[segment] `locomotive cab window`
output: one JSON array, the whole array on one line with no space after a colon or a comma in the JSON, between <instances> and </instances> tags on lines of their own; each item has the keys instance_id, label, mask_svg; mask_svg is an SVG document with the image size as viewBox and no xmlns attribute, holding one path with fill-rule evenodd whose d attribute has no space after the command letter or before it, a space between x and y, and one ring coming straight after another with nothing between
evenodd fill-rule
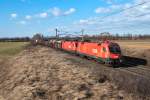
<instances>
[{"instance_id":1,"label":"locomotive cab window","mask_svg":"<svg viewBox=\"0 0 150 100\"><path fill-rule=\"evenodd\" d=\"M120 48L115 46L110 46L109 49L111 53L113 53L120 54L121 52Z\"/></svg>"}]
</instances>

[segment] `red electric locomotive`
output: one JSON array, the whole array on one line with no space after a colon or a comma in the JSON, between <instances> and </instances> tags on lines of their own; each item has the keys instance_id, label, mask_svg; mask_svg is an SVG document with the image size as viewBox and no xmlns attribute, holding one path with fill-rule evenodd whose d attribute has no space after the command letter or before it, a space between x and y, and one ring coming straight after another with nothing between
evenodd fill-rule
<instances>
[{"instance_id":1,"label":"red electric locomotive","mask_svg":"<svg viewBox=\"0 0 150 100\"><path fill-rule=\"evenodd\" d=\"M62 49L68 51L75 53L76 53L78 42L74 41L62 41Z\"/></svg>"},{"instance_id":2,"label":"red electric locomotive","mask_svg":"<svg viewBox=\"0 0 150 100\"><path fill-rule=\"evenodd\" d=\"M109 42L111 41L106 41L99 43L90 42L86 42L70 41L61 41L61 44L59 40L59 45L62 45L58 47L60 48L58 49L64 49L62 50L68 51L89 57L91 57L97 60L106 64L112 65L115 66L120 65L122 61L122 57L121 50L118 44L117 43ZM54 45L56 45L55 43Z\"/></svg>"}]
</instances>

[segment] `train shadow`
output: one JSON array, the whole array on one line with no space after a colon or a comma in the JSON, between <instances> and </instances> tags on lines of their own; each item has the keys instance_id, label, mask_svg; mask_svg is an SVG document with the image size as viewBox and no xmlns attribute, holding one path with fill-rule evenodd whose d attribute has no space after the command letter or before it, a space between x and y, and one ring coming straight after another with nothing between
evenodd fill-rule
<instances>
[{"instance_id":1,"label":"train shadow","mask_svg":"<svg viewBox=\"0 0 150 100\"><path fill-rule=\"evenodd\" d=\"M122 57L124 58L124 62L121 67L135 67L141 65L146 66L148 62L147 61L146 59L139 58L127 56Z\"/></svg>"}]
</instances>

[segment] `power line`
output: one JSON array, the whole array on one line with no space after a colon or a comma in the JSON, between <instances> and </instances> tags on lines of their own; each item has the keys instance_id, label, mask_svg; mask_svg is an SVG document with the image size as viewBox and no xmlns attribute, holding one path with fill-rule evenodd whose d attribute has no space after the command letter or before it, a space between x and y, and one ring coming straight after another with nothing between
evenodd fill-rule
<instances>
[{"instance_id":1,"label":"power line","mask_svg":"<svg viewBox=\"0 0 150 100\"><path fill-rule=\"evenodd\" d=\"M117 14L121 13L130 9L132 9L139 6L149 3L150 3L150 1L146 1L141 3L140 3L127 8L123 9L116 13L110 14L112 15L107 15L101 18L102 19L106 19L104 18L110 17ZM137 16L135 17L140 17L145 15L150 14L150 13L145 13L147 14L142 15L144 14ZM56 37L58 34L58 29L56 32ZM65 31L65 35L68 35L66 33L69 33L67 32L66 32ZM82 33L80 32L73 32L76 33ZM108 28L103 28L106 29L110 29ZM61 33L60 35L62 35Z\"/></svg>"},{"instance_id":2,"label":"power line","mask_svg":"<svg viewBox=\"0 0 150 100\"><path fill-rule=\"evenodd\" d=\"M116 13L102 17L102 19L107 18L105 17L110 17L114 15L118 14L130 9L143 5L147 3L150 3L150 1L145 2L147 1L140 3L136 5L129 7L125 9L123 9Z\"/></svg>"},{"instance_id":3,"label":"power line","mask_svg":"<svg viewBox=\"0 0 150 100\"><path fill-rule=\"evenodd\" d=\"M123 11L134 8L138 6L140 6L150 2L150 1L145 2L147 1L140 3L136 5L129 7L125 9L123 9Z\"/></svg>"},{"instance_id":4,"label":"power line","mask_svg":"<svg viewBox=\"0 0 150 100\"><path fill-rule=\"evenodd\" d=\"M110 17L114 15L119 14L130 9L132 9L145 4L150 3L150 1L145 2L147 1L140 3L133 6L129 7L125 9L123 9L116 13L110 14L112 15L107 15L101 18L102 19L106 19L104 18ZM143 16L150 14L150 12L148 13L142 14L134 17L137 17L135 18ZM134 25L130 25L127 27L132 26L133 29ZM101 28L104 29L112 29L110 28ZM123 20L122 19L122 21L123 21ZM119 28L119 27L118 26L118 28Z\"/></svg>"}]
</instances>

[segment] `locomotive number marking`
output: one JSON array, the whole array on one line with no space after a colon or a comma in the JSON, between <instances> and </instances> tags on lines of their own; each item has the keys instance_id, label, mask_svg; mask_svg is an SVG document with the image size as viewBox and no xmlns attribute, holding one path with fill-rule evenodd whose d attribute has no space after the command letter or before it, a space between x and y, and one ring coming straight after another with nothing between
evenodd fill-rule
<instances>
[{"instance_id":1,"label":"locomotive number marking","mask_svg":"<svg viewBox=\"0 0 150 100\"><path fill-rule=\"evenodd\" d=\"M98 52L97 49L92 49L93 53L97 53Z\"/></svg>"}]
</instances>

